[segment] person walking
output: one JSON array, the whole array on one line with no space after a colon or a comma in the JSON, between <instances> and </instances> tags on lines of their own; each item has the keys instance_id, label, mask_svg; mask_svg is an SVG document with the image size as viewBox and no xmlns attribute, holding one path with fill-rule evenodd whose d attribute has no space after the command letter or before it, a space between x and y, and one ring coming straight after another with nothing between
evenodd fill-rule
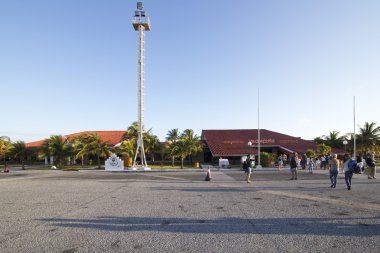
<instances>
[{"instance_id":1,"label":"person walking","mask_svg":"<svg viewBox=\"0 0 380 253\"><path fill-rule=\"evenodd\" d=\"M355 167L357 166L357 162L355 158L354 157L350 158L349 154L345 154L344 159L343 170L345 174L345 180L347 187L348 190L351 190L351 184L352 178L354 171Z\"/></svg>"},{"instance_id":2,"label":"person walking","mask_svg":"<svg viewBox=\"0 0 380 253\"><path fill-rule=\"evenodd\" d=\"M292 174L292 178L289 180L297 180L297 167L299 163L298 153L297 152L293 152L293 153L290 158L290 170Z\"/></svg>"},{"instance_id":3,"label":"person walking","mask_svg":"<svg viewBox=\"0 0 380 253\"><path fill-rule=\"evenodd\" d=\"M250 174L249 169L250 169L247 163L247 161L244 161L243 164L243 168L244 172L248 175L246 175L246 180L248 184L250 181Z\"/></svg>"},{"instance_id":4,"label":"person walking","mask_svg":"<svg viewBox=\"0 0 380 253\"><path fill-rule=\"evenodd\" d=\"M335 155L328 161L329 165L329 171L331 183L331 188L336 188L338 172L339 164L339 160L337 158L337 154L333 154Z\"/></svg>"},{"instance_id":5,"label":"person walking","mask_svg":"<svg viewBox=\"0 0 380 253\"><path fill-rule=\"evenodd\" d=\"M367 153L366 162L368 169L368 179L376 179L376 166L374 156L374 155L375 154Z\"/></svg>"},{"instance_id":6,"label":"person walking","mask_svg":"<svg viewBox=\"0 0 380 253\"><path fill-rule=\"evenodd\" d=\"M254 159L251 158L251 155L247 155L247 158L245 162L247 164L245 165L246 167L247 178L246 179L247 183L251 183L251 178L252 170L254 166Z\"/></svg>"}]
</instances>

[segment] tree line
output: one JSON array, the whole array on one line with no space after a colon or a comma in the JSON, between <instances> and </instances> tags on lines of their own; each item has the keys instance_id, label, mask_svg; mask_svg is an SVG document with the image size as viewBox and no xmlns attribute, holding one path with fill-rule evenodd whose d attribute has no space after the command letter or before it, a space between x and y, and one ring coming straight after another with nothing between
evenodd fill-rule
<instances>
[{"instance_id":1,"label":"tree line","mask_svg":"<svg viewBox=\"0 0 380 253\"><path fill-rule=\"evenodd\" d=\"M138 136L138 123L134 122L128 127L119 144L113 147L108 143L101 140L99 136L94 133L86 133L70 139L60 135L54 135L44 141L43 145L37 150L28 149L23 141L11 142L10 138L5 136L0 137L0 157L6 162L6 157L14 159L22 165L22 169L25 169L25 162L27 157L35 153L40 160L49 157L53 157L54 165L58 168L62 169L72 156L76 160L80 160L83 167L84 165L84 160L90 156L96 158L98 168L101 168L101 160L106 158L113 153L119 154L125 159L131 159L135 155ZM161 157L170 156L172 160L172 166L174 166L175 159L181 159L181 169L184 165L184 161L188 156L191 161L193 155L202 152L203 147L199 136L195 134L193 130L187 129L181 133L178 129L173 129L167 132L166 142L161 143L156 135L152 135L152 129L146 130L143 127L143 137L145 153L151 157L151 161L154 161L154 155L158 153Z\"/></svg>"},{"instance_id":2,"label":"tree line","mask_svg":"<svg viewBox=\"0 0 380 253\"><path fill-rule=\"evenodd\" d=\"M372 152L378 154L380 150L380 126L376 126L376 123L372 122L365 122L364 127L359 127L359 131L355 136L356 145L356 149L357 153L366 154L364 153ZM315 138L314 140L318 145L318 149L321 154L326 154L331 152L331 148L335 148L344 149L348 153L354 153L354 133L348 133L341 135L339 131L330 131L329 135L325 135Z\"/></svg>"},{"instance_id":3,"label":"tree line","mask_svg":"<svg viewBox=\"0 0 380 253\"><path fill-rule=\"evenodd\" d=\"M17 160L21 165L24 170L27 156L34 152L37 153L37 158L53 157L55 165L59 168L63 168L70 157L80 160L83 167L85 158L89 156L96 157L98 168L101 168L101 160L108 157L112 153L116 153L123 156L124 159L130 159L135 155L138 135L138 123L134 122L127 129L120 144L116 147L111 147L107 142L103 142L97 134L91 133L80 135L72 139L68 139L60 135L54 135L47 139L38 150L32 150L28 149L23 141L12 142L8 136L0 136L0 156L5 162L7 157ZM199 136L195 134L193 130L187 129L181 132L177 129L173 129L169 130L166 136L166 142L161 143L156 135L152 135L152 129L147 130L143 129L143 136L145 153L150 156L153 163L155 154L160 154L163 160L165 156L170 157L173 167L176 159L180 159L181 163L181 168L183 168L185 159L188 158L191 162L193 155L202 152L203 146ZM324 155L330 153L332 148L337 148L344 149L349 153L353 153L354 145L354 133L349 133L342 135L337 131L333 131L326 135L315 138L314 141L318 144L318 148L317 152ZM376 126L376 123L365 122L364 126L359 128L359 132L356 136L356 141L357 151L363 154L369 152L379 153L380 145L380 126ZM313 150L307 150L308 156L313 156Z\"/></svg>"}]
</instances>

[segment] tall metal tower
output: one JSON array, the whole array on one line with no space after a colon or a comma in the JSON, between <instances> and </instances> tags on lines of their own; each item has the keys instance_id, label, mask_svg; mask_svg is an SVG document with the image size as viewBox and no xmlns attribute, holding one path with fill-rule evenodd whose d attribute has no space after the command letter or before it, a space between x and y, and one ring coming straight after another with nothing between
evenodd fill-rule
<instances>
[{"instance_id":1,"label":"tall metal tower","mask_svg":"<svg viewBox=\"0 0 380 253\"><path fill-rule=\"evenodd\" d=\"M144 106L143 98L144 94L145 68L144 62L145 58L145 31L150 31L150 20L143 8L142 2L137 2L137 9L133 18L132 19L132 23L135 31L138 31L138 134L137 147L133 162L132 168L136 168L136 159L139 152L141 157L141 168L147 168L147 163L144 149L143 136L143 104Z\"/></svg>"}]
</instances>

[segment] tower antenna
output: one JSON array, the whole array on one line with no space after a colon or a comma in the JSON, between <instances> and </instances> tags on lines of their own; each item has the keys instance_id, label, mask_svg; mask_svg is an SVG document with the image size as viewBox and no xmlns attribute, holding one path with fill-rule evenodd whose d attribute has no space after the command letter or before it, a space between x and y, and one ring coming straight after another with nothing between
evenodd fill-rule
<instances>
[{"instance_id":1,"label":"tower antenna","mask_svg":"<svg viewBox=\"0 0 380 253\"><path fill-rule=\"evenodd\" d=\"M138 153L140 152L141 162L141 167L148 170L146 158L144 149L143 134L143 114L144 100L143 100L145 85L144 87L145 79L145 31L150 31L150 20L143 8L142 2L137 2L137 9L133 18L132 19L132 24L135 30L138 31L138 133L137 146L133 162L132 169L136 168L136 161Z\"/></svg>"}]
</instances>

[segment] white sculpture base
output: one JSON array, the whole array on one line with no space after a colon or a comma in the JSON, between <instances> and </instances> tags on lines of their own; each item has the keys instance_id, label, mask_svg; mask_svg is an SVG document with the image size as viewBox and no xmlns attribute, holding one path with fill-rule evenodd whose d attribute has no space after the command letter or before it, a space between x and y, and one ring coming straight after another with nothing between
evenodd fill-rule
<instances>
[{"instance_id":1,"label":"white sculpture base","mask_svg":"<svg viewBox=\"0 0 380 253\"><path fill-rule=\"evenodd\" d=\"M124 164L123 160L122 160L114 154L112 154L105 162L105 170L108 171L123 171L124 169Z\"/></svg>"},{"instance_id":2,"label":"white sculpture base","mask_svg":"<svg viewBox=\"0 0 380 253\"><path fill-rule=\"evenodd\" d=\"M263 170L262 166L260 165L256 165L255 169L258 170Z\"/></svg>"},{"instance_id":3,"label":"white sculpture base","mask_svg":"<svg viewBox=\"0 0 380 253\"><path fill-rule=\"evenodd\" d=\"M133 168L129 168L133 171L151 171L151 168L147 167L136 167L138 168L134 167Z\"/></svg>"}]
</instances>

